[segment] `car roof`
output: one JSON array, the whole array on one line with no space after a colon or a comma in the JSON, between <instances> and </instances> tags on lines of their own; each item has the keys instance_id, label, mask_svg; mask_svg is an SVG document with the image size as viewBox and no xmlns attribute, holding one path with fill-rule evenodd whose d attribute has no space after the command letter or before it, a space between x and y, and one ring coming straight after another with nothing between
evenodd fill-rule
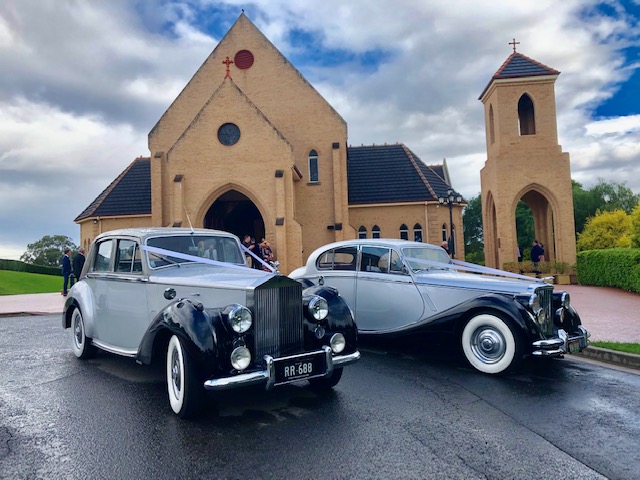
<instances>
[{"instance_id":1,"label":"car roof","mask_svg":"<svg viewBox=\"0 0 640 480\"><path fill-rule=\"evenodd\" d=\"M377 239L355 239L336 242L324 245L315 250L309 257L307 263L315 263L317 257L326 251L344 246L360 245L365 246L376 246L400 249L401 248L412 247L425 248L437 250L442 250L441 247L426 243L405 240L394 238L381 238Z\"/></svg>"},{"instance_id":2,"label":"car roof","mask_svg":"<svg viewBox=\"0 0 640 480\"><path fill-rule=\"evenodd\" d=\"M161 227L151 227L149 228L130 228L113 230L105 232L96 237L96 240L112 237L122 237L126 236L139 238L143 241L150 237L163 236L183 236L188 234L214 236L225 236L237 239L238 237L228 232L218 230L199 228L189 229L191 228Z\"/></svg>"}]
</instances>

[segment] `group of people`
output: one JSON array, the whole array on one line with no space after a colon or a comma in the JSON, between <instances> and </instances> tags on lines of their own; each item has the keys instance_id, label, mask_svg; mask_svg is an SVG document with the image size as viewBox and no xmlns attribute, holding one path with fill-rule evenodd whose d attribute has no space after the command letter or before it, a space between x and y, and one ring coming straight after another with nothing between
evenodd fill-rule
<instances>
[{"instance_id":1,"label":"group of people","mask_svg":"<svg viewBox=\"0 0 640 480\"><path fill-rule=\"evenodd\" d=\"M538 264L540 262L545 262L545 252L543 244L537 240L534 240L530 256L531 256L531 260L534 264Z\"/></svg>"},{"instance_id":2,"label":"group of people","mask_svg":"<svg viewBox=\"0 0 640 480\"><path fill-rule=\"evenodd\" d=\"M267 264L274 261L274 254L268 241L264 237L258 244L254 238L246 234L242 243L245 247L248 250ZM270 271L268 267L255 259L255 258L246 252L247 262L250 267L257 269L261 269L265 271Z\"/></svg>"},{"instance_id":3,"label":"group of people","mask_svg":"<svg viewBox=\"0 0 640 480\"><path fill-rule=\"evenodd\" d=\"M70 256L71 252L70 248L65 248L61 260L61 264L63 279L63 286L62 295L67 296L69 287L73 286L75 280L80 278L81 273L85 262L85 247L80 247L72 260Z\"/></svg>"}]
</instances>

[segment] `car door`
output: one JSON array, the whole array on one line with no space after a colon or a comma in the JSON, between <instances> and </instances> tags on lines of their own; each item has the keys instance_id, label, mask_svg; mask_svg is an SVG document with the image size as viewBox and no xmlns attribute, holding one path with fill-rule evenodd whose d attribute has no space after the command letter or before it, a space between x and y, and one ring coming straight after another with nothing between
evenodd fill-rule
<instances>
[{"instance_id":1,"label":"car door","mask_svg":"<svg viewBox=\"0 0 640 480\"><path fill-rule=\"evenodd\" d=\"M419 291L408 272L404 267L397 251L388 247L368 246L361 246L360 259L356 282L356 304L355 312L356 322L360 331L381 331L392 330L419 321L422 317L424 310L424 303Z\"/></svg>"}]
</instances>

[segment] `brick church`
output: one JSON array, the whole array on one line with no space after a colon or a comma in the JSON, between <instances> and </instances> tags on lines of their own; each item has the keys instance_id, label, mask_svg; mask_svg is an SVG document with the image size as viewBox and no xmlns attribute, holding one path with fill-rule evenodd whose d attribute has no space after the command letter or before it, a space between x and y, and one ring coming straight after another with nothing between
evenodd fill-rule
<instances>
[{"instance_id":1,"label":"brick church","mask_svg":"<svg viewBox=\"0 0 640 480\"><path fill-rule=\"evenodd\" d=\"M355 238L395 237L438 244L447 239L453 229L457 258L464 258L461 209L464 203L453 207L452 212L438 201L452 188L446 164L427 165L403 144L348 147L346 122L243 13L238 19L151 130L148 137L149 156L135 159L75 220L81 228L81 244L86 246L101 232L120 228L161 226L213 228L269 240L285 274L301 265L315 248L330 242Z\"/></svg>"}]
</instances>

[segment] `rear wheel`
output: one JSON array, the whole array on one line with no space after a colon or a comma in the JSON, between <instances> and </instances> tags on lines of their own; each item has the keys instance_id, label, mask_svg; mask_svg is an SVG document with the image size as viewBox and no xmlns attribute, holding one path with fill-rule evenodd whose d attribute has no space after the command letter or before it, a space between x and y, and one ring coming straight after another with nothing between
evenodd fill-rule
<instances>
[{"instance_id":1,"label":"rear wheel","mask_svg":"<svg viewBox=\"0 0 640 480\"><path fill-rule=\"evenodd\" d=\"M519 335L503 320L497 316L486 313L482 313L471 318L462 331L461 344L464 355L471 366L481 372L489 374L498 374L514 368L521 362L523 345Z\"/></svg>"},{"instance_id":2,"label":"rear wheel","mask_svg":"<svg viewBox=\"0 0 640 480\"><path fill-rule=\"evenodd\" d=\"M341 378L343 370L342 368L335 368L332 373L328 376L309 379L310 384L312 389L318 391L324 391L329 390L336 386L339 382Z\"/></svg>"},{"instance_id":3,"label":"rear wheel","mask_svg":"<svg viewBox=\"0 0 640 480\"><path fill-rule=\"evenodd\" d=\"M71 320L72 346L73 352L77 358L84 359L90 358L95 352L95 348L91 343L91 339L86 336L83 318L82 314L79 308L75 308L72 313Z\"/></svg>"},{"instance_id":4,"label":"rear wheel","mask_svg":"<svg viewBox=\"0 0 640 480\"><path fill-rule=\"evenodd\" d=\"M176 414L182 418L187 418L193 416L198 413L202 406L204 395L204 390L198 379L190 357L184 348L183 343L176 335L173 335L168 343L166 363L166 377L169 400L172 409Z\"/></svg>"}]
</instances>

